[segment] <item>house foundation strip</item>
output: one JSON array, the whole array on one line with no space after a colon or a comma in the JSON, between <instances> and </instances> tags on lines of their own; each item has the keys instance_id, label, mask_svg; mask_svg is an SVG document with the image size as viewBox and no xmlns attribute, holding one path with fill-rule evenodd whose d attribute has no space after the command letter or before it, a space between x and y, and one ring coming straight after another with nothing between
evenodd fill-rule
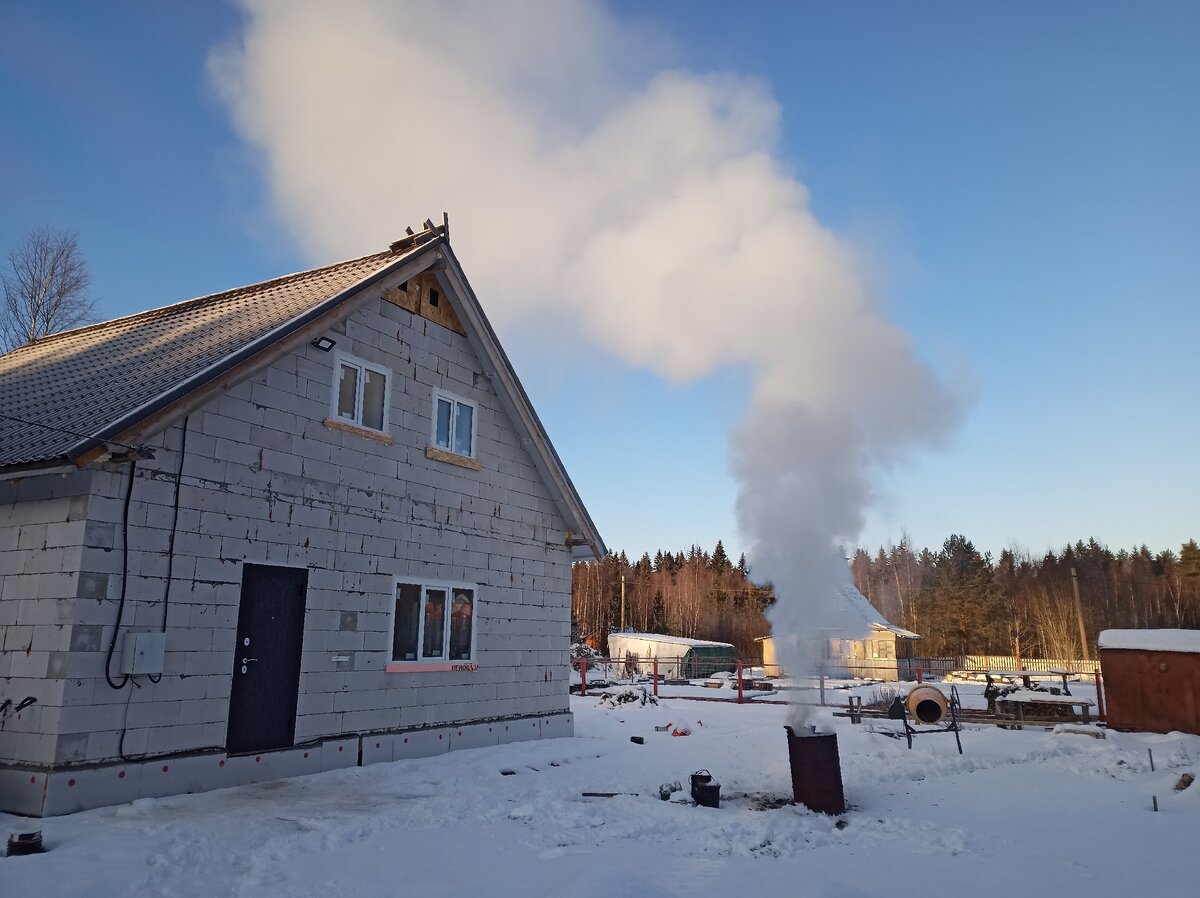
<instances>
[{"instance_id":1,"label":"house foundation strip","mask_svg":"<svg viewBox=\"0 0 1200 898\"><path fill-rule=\"evenodd\" d=\"M329 738L292 748L237 755L217 751L48 770L13 767L0 768L0 811L34 817L63 815L98 807L122 804L140 799L201 792L372 764L435 756L450 751L528 741L573 736L573 715L568 712L467 724Z\"/></svg>"}]
</instances>

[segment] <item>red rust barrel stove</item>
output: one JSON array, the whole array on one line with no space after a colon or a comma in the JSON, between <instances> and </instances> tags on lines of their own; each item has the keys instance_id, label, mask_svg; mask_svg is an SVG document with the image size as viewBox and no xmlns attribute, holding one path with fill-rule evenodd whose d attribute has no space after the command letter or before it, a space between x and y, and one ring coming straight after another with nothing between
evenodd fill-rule
<instances>
[{"instance_id":1,"label":"red rust barrel stove","mask_svg":"<svg viewBox=\"0 0 1200 898\"><path fill-rule=\"evenodd\" d=\"M796 733L791 726L786 726L794 801L807 807L815 812L836 815L842 814L846 811L836 733L817 733L814 725L808 732Z\"/></svg>"}]
</instances>

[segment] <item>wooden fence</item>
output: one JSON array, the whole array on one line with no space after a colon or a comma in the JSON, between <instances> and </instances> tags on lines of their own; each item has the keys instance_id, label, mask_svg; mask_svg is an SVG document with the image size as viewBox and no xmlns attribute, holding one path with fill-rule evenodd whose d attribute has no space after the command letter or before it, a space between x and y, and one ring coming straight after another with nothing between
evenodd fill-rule
<instances>
[{"instance_id":1,"label":"wooden fence","mask_svg":"<svg viewBox=\"0 0 1200 898\"><path fill-rule=\"evenodd\" d=\"M1021 658L1015 656L993 655L963 655L961 669L980 670L1009 670L1022 669L1032 671L1045 671L1053 669L1065 670L1075 673L1094 674L1100 667L1100 660L1064 659Z\"/></svg>"},{"instance_id":2,"label":"wooden fence","mask_svg":"<svg viewBox=\"0 0 1200 898\"><path fill-rule=\"evenodd\" d=\"M1022 670L1040 672L1054 669L1091 676L1099 669L1099 661L1076 659L1018 658L1014 656L980 654L975 655L932 657L905 659L829 659L822 664L821 672L828 677L850 677L868 679L899 680L913 681L921 677L942 677L953 671Z\"/></svg>"}]
</instances>

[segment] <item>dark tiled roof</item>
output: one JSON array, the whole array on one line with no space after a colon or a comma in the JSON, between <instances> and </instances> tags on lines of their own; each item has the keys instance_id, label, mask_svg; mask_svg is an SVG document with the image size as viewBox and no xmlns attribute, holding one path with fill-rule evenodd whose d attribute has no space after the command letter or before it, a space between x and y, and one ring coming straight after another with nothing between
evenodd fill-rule
<instances>
[{"instance_id":1,"label":"dark tiled roof","mask_svg":"<svg viewBox=\"0 0 1200 898\"><path fill-rule=\"evenodd\" d=\"M62 429L55 430L0 418L0 467L48 461L65 457L82 442L71 434L117 436L104 430L226 360L234 354L366 278L379 273L415 250L411 248L383 252L43 338L0 357L0 414Z\"/></svg>"}]
</instances>

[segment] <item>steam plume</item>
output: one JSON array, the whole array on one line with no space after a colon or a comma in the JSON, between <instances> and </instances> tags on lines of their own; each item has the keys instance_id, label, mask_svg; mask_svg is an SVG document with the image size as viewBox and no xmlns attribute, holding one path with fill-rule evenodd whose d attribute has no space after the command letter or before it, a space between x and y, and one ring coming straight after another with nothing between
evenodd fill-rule
<instances>
[{"instance_id":1,"label":"steam plume","mask_svg":"<svg viewBox=\"0 0 1200 898\"><path fill-rule=\"evenodd\" d=\"M775 633L847 624L826 599L848 580L840 543L857 537L869 499L868 473L912 446L938 437L954 417L955 403L898 330L882 318L848 247L813 218L805 187L789 174L775 152L781 112L763 83L735 76L655 69L668 50L618 21L602 6L578 0L520 4L354 0L337 6L292 0L245 0L246 22L240 40L213 53L210 71L241 135L261 152L275 210L315 259L351 255L444 208L453 212L455 244L499 328L547 309L625 360L676 380L696 378L728 363L748 366L756 378L749 412L732 439L732 469L739 485L738 520L757 576L773 579L780 596Z\"/></svg>"}]
</instances>

